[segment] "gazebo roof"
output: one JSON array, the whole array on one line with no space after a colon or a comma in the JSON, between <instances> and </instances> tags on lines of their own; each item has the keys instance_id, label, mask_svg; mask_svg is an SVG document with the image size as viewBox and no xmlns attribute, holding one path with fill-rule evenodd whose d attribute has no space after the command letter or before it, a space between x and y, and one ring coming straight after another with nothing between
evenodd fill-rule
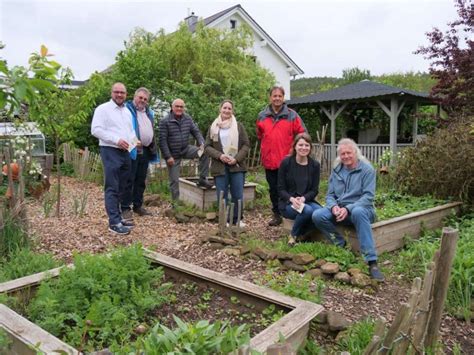
<instances>
[{"instance_id":1,"label":"gazebo roof","mask_svg":"<svg viewBox=\"0 0 474 355\"><path fill-rule=\"evenodd\" d=\"M419 92L395 87L366 80L364 80L359 82L350 84L327 91L302 97L298 97L287 101L287 105L319 104L335 102L352 101L368 101L374 99L381 99L395 95L399 97L409 98L422 104L433 104L429 97L428 93Z\"/></svg>"}]
</instances>

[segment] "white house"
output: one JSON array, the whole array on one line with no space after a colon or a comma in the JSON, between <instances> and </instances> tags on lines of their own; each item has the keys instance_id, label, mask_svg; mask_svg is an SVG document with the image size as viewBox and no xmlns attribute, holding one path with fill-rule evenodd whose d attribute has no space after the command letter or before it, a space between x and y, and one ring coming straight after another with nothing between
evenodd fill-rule
<instances>
[{"instance_id":1,"label":"white house","mask_svg":"<svg viewBox=\"0 0 474 355\"><path fill-rule=\"evenodd\" d=\"M304 72L288 55L259 25L239 4L203 19L205 26L218 29L233 29L245 23L251 28L254 37L253 54L260 65L272 72L276 76L277 84L284 87L286 93L285 98L291 99L290 84L291 79L298 75L302 75ZM193 13L184 19L190 30L194 32L199 17Z\"/></svg>"}]
</instances>

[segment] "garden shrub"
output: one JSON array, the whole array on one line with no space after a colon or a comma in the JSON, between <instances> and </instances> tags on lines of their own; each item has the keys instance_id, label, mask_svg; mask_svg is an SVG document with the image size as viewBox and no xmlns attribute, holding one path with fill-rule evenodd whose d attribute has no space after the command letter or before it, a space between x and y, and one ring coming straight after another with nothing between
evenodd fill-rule
<instances>
[{"instance_id":1,"label":"garden shrub","mask_svg":"<svg viewBox=\"0 0 474 355\"><path fill-rule=\"evenodd\" d=\"M28 247L30 243L30 241L26 232L21 223L22 223L21 218L15 217L12 211L8 209L3 209L0 205L0 259L4 259L8 260L11 254L15 252L16 250Z\"/></svg>"},{"instance_id":2,"label":"garden shrub","mask_svg":"<svg viewBox=\"0 0 474 355\"><path fill-rule=\"evenodd\" d=\"M163 274L162 268L151 269L149 260L145 259L140 244L130 248L117 250L110 255L75 255L74 268L64 268L57 279L52 279L42 283L38 289L37 296L33 299L28 308L30 318L41 327L64 340L73 346L90 351L107 345L112 351L121 349L130 339L133 330L140 322L148 311L166 301L168 285L162 284ZM82 344L84 339L87 344Z\"/></svg>"},{"instance_id":3,"label":"garden shrub","mask_svg":"<svg viewBox=\"0 0 474 355\"><path fill-rule=\"evenodd\" d=\"M436 197L445 199L453 197L461 199L469 203L473 203L474 191L474 162L472 158L474 143L474 138L472 122L474 117L470 117L463 122L454 123L450 127L437 130L414 147L403 150L394 173L394 179L400 188L414 195L424 195L431 194Z\"/></svg>"}]
</instances>

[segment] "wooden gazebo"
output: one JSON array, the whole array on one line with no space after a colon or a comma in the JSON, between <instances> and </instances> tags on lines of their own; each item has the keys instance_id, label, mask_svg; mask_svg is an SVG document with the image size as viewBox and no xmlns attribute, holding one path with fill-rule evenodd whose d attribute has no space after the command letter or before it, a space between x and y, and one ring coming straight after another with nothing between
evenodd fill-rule
<instances>
[{"instance_id":1,"label":"wooden gazebo","mask_svg":"<svg viewBox=\"0 0 474 355\"><path fill-rule=\"evenodd\" d=\"M335 122L338 116L352 103L357 103L359 107L372 108L376 107L381 109L390 117L390 124L389 147L393 153L397 152L397 141L398 119L401 111L404 107L413 106L415 113L418 111L418 107L424 105L436 105L429 97L429 94L390 86L366 80L356 83L350 84L327 91L302 97L295 98L287 101L288 105L296 110L300 108L319 108L326 114L331 123L331 145L330 162L336 157L336 126ZM415 139L418 128L417 116L415 114L413 118L413 139ZM394 153L391 157L397 157Z\"/></svg>"}]
</instances>

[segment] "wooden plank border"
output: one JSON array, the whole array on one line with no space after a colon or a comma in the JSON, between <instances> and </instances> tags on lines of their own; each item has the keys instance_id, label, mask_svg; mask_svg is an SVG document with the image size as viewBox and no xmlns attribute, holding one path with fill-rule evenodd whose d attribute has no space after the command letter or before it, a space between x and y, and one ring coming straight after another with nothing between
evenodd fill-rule
<instances>
[{"instance_id":1,"label":"wooden plank border","mask_svg":"<svg viewBox=\"0 0 474 355\"><path fill-rule=\"evenodd\" d=\"M164 267L166 274L179 274L186 278L199 280L198 282L211 284L215 287L228 290L243 296L245 300L254 303L274 304L279 307L288 310L287 314L251 339L250 348L263 352L271 345L277 343L280 338L280 334L284 336L287 342L296 350L306 338L311 320L315 318L324 308L320 305L284 295L272 290L251 283L166 256L144 248L144 255L154 263ZM56 341L61 341L14 312L4 305L0 305L0 325L6 329L14 336L20 332L23 336L17 339L26 344L38 344L37 338L29 338L28 334L34 334L39 329L50 337L41 338L40 350L53 348L58 349ZM0 293L16 292L20 289L36 285L45 279L58 276L61 268L58 268L32 275L0 284ZM8 313L8 317L3 315Z\"/></svg>"},{"instance_id":2,"label":"wooden plank border","mask_svg":"<svg viewBox=\"0 0 474 355\"><path fill-rule=\"evenodd\" d=\"M412 239L418 239L421 233L422 227L431 229L441 227L443 218L448 217L452 212L459 213L462 202L452 202L421 211L411 213L384 221L377 222L372 224L373 235L376 248L378 253L393 251L403 247L405 237L409 237ZM343 226L337 226L337 230L348 239L352 249L359 252L359 243L353 227ZM325 241L325 239L319 231L314 231L311 235L311 240L318 241ZM294 221L284 219L283 228L288 231L290 230Z\"/></svg>"}]
</instances>

